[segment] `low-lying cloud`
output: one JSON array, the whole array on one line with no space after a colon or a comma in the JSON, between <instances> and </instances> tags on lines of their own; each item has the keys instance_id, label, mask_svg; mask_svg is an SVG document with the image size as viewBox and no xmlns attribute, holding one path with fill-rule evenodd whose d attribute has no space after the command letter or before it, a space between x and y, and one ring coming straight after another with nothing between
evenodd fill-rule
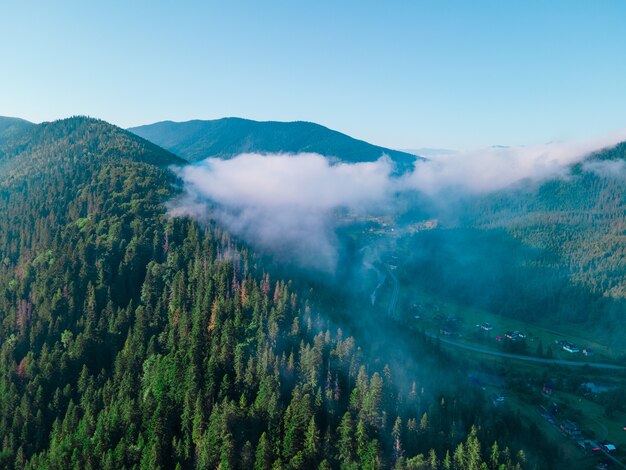
<instances>
[{"instance_id":1,"label":"low-lying cloud","mask_svg":"<svg viewBox=\"0 0 626 470\"><path fill-rule=\"evenodd\" d=\"M594 173L599 176L605 178L626 178L626 160L595 160L591 161L583 162L582 169L585 171Z\"/></svg>"},{"instance_id":2,"label":"low-lying cloud","mask_svg":"<svg viewBox=\"0 0 626 470\"><path fill-rule=\"evenodd\" d=\"M352 164L331 164L327 158L316 154L287 155L283 154L268 155L244 154L230 160L208 159L199 164L183 167L177 172L185 183L186 195L170 204L170 211L175 215L191 215L198 218L206 217L209 212L231 231L262 249L282 258L295 261L303 265L326 271L333 271L337 262L336 219L333 215L339 210L348 210L353 213L366 212L388 201L392 188L390 174L394 170L391 162L385 158L372 162Z\"/></svg>"},{"instance_id":3,"label":"low-lying cloud","mask_svg":"<svg viewBox=\"0 0 626 470\"><path fill-rule=\"evenodd\" d=\"M570 166L581 161L592 152L611 146L626 139L626 132L582 142L553 143L543 145L512 147L494 147L456 152L437 156L427 161L418 162L414 172L406 177L405 183L407 187L432 195L451 190L473 193L482 193L500 190L523 181L540 182L547 179L558 177L566 177L570 171Z\"/></svg>"},{"instance_id":4,"label":"low-lying cloud","mask_svg":"<svg viewBox=\"0 0 626 470\"><path fill-rule=\"evenodd\" d=\"M168 205L172 215L187 215L200 219L215 218L235 234L260 249L283 260L289 260L304 266L330 272L336 269L339 249L336 232L340 218L336 217L338 210L359 214L392 209L395 195L407 191L417 191L445 201L446 195L453 193L457 196L486 193L501 190L524 181L537 182L556 177L568 177L571 165L582 160L591 153L626 139L626 134L580 143L558 143L528 147L498 147L440 155L430 160L416 162L414 171L395 177L393 164L385 155L377 161L351 164L334 163L319 154L243 154L229 160L211 159L176 170L185 185L185 194ZM626 172L624 162L585 162L583 170L603 174L616 174Z\"/></svg>"}]
</instances>

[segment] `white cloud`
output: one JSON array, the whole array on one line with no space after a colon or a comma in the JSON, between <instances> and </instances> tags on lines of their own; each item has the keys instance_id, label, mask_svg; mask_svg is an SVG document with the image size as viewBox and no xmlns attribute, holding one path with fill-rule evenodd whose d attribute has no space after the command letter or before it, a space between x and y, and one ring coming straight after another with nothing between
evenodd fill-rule
<instances>
[{"instance_id":1,"label":"white cloud","mask_svg":"<svg viewBox=\"0 0 626 470\"><path fill-rule=\"evenodd\" d=\"M391 162L385 158L372 162L353 164L332 164L324 157L316 154L276 155L244 154L229 160L209 159L199 164L184 167L177 172L185 183L186 196L170 204L171 214L205 217L209 210L205 201L210 200L218 205L212 209L212 215L225 224L228 229L260 248L280 257L293 259L301 264L333 272L337 259L334 211L343 208L357 213L385 203L392 188L389 175L394 170Z\"/></svg>"},{"instance_id":2,"label":"white cloud","mask_svg":"<svg viewBox=\"0 0 626 470\"><path fill-rule=\"evenodd\" d=\"M474 193L489 192L499 190L523 180L540 181L554 177L563 177L569 173L569 166L582 160L592 152L611 146L626 139L626 132L584 142L551 143L544 145L516 147L495 147L458 152L438 156L428 161L418 162L414 172L403 179L405 187L414 188L432 195L451 189Z\"/></svg>"},{"instance_id":3,"label":"white cloud","mask_svg":"<svg viewBox=\"0 0 626 470\"><path fill-rule=\"evenodd\" d=\"M584 171L592 172L601 177L608 178L610 177L615 178L626 178L626 161L622 160L594 160L592 161L584 162L582 167Z\"/></svg>"},{"instance_id":4,"label":"white cloud","mask_svg":"<svg viewBox=\"0 0 626 470\"><path fill-rule=\"evenodd\" d=\"M260 249L280 258L294 261L305 266L332 272L336 266L339 248L336 236L338 220L334 215L337 210L345 208L354 213L363 213L383 209L392 210L393 195L401 191L415 190L437 197L437 202L445 204L447 193L461 196L500 190L523 180L540 181L550 178L567 176L571 165L580 161L592 152L626 139L625 134L581 143L556 143L539 146L508 148L500 147L453 153L417 163L414 172L398 177L393 176L393 164L385 156L375 162L351 164L334 164L319 154L273 155L243 154L229 160L210 159L177 170L185 185L185 195L168 204L172 215L189 215L201 220L216 218L232 232ZM623 171L624 164L585 164L588 171L603 172Z\"/></svg>"}]
</instances>

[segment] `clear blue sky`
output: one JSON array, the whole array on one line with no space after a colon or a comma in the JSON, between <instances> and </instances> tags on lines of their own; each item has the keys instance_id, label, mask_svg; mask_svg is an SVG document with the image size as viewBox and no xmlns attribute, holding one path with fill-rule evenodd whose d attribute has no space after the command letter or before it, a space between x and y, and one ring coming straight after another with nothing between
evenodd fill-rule
<instances>
[{"instance_id":1,"label":"clear blue sky","mask_svg":"<svg viewBox=\"0 0 626 470\"><path fill-rule=\"evenodd\" d=\"M0 3L0 115L19 116L36 122L85 113L125 127L167 119L182 120L238 116L263 120L310 120L373 142L397 148L438 147L460 148L497 144L515 145L584 138L626 128L626 0L602 1L337 1L281 2L265 1L79 1L45 2L9 0Z\"/></svg>"}]
</instances>

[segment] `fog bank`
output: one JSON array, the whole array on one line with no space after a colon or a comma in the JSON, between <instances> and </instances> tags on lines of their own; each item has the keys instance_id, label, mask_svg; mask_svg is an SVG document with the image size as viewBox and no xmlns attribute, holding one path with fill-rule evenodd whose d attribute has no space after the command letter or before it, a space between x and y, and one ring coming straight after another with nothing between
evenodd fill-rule
<instances>
[{"instance_id":1,"label":"fog bank","mask_svg":"<svg viewBox=\"0 0 626 470\"><path fill-rule=\"evenodd\" d=\"M394 170L389 159L382 158L375 162L351 164L331 164L327 158L317 154L277 155L244 154L230 160L208 159L199 164L183 167L177 171L185 185L185 196L170 203L170 211L175 215L190 215L202 220L209 212L232 232L261 249L283 258L290 259L307 266L326 271L333 271L337 262L336 211L342 209L355 213L364 213L389 201L393 185L390 173Z\"/></svg>"},{"instance_id":2,"label":"fog bank","mask_svg":"<svg viewBox=\"0 0 626 470\"><path fill-rule=\"evenodd\" d=\"M293 261L303 266L329 272L336 269L339 248L336 233L341 218L336 217L338 211L346 211L354 215L393 210L394 197L402 192L415 191L426 194L442 205L452 193L456 198L501 190L521 182L540 182L548 179L569 177L572 165L581 161L591 153L625 140L626 133L585 142L561 143L524 147L499 147L450 153L415 163L414 171L395 177L393 163L383 155L378 161L351 164L334 162L319 154L243 154L229 160L209 159L176 170L184 185L184 195L167 204L171 215L188 215L200 220L215 218L234 234L241 237L256 248L282 260ZM620 161L606 162L588 161L583 164L583 171L591 171L603 176L625 174L626 164Z\"/></svg>"}]
</instances>

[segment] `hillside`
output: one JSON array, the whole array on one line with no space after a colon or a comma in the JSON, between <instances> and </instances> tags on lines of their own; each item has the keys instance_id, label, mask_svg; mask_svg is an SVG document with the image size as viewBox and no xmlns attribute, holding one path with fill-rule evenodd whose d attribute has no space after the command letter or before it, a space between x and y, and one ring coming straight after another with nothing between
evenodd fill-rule
<instances>
[{"instance_id":1,"label":"hillside","mask_svg":"<svg viewBox=\"0 0 626 470\"><path fill-rule=\"evenodd\" d=\"M467 195L442 209L437 207L437 201L414 199L412 208L418 219L438 219L439 225L435 230L418 232L401 237L395 250L399 259L398 278L413 290L425 289L440 297L447 297L466 307L475 307L501 316L539 324L556 331L568 328L587 338L596 338L617 352L623 343L622 332L614 326L623 322L626 311L626 142L612 148L599 151L571 168L567 176L537 182L527 181L507 189L475 196ZM413 220L408 213L396 229Z\"/></svg>"},{"instance_id":2,"label":"hillside","mask_svg":"<svg viewBox=\"0 0 626 470\"><path fill-rule=\"evenodd\" d=\"M438 468L439 461L480 463L488 454L490 464L516 468L528 462L543 468L556 458L550 447L534 444L538 433L517 419L492 410L479 389L466 390L464 374L449 366L454 359L429 345L425 338L395 335L395 349L370 357L367 341L382 342L386 336L351 337L330 321L310 298L311 289L275 276L260 266L261 260L213 223L200 225L188 219L174 219L166 216L164 203L176 194L173 175L162 166L181 162L174 155L105 122L80 117L38 125L19 139L0 171L0 427L0 467L9 469L62 468L371 468ZM399 344L410 348L400 354Z\"/></svg>"},{"instance_id":3,"label":"hillside","mask_svg":"<svg viewBox=\"0 0 626 470\"><path fill-rule=\"evenodd\" d=\"M13 137L18 133L26 129L30 128L35 125L23 119L8 117L0 116L0 144L5 141Z\"/></svg>"},{"instance_id":4,"label":"hillside","mask_svg":"<svg viewBox=\"0 0 626 470\"><path fill-rule=\"evenodd\" d=\"M216 120L205 121L197 120L179 123L168 121L128 129L132 132L167 149L191 162L198 161L209 157L230 158L244 152L273 153L289 153L310 152L336 158L340 161L352 163L377 160L385 153L397 164L399 170L405 170L411 167L417 157L411 154L380 147L348 136L320 125L308 122L260 122L237 118L224 118Z\"/></svg>"},{"instance_id":5,"label":"hillside","mask_svg":"<svg viewBox=\"0 0 626 470\"><path fill-rule=\"evenodd\" d=\"M34 126L35 125L23 119L0 116L0 159L6 151L6 145L15 141L13 140L22 133Z\"/></svg>"},{"instance_id":6,"label":"hillside","mask_svg":"<svg viewBox=\"0 0 626 470\"><path fill-rule=\"evenodd\" d=\"M469 212L470 218L469 222L483 228L502 228L527 245L547 249L561 256L574 281L598 294L618 299L626 299L626 165L626 142L615 147L597 152L581 163L574 166L569 177L546 181L537 186L529 186L493 194L478 200Z\"/></svg>"},{"instance_id":7,"label":"hillside","mask_svg":"<svg viewBox=\"0 0 626 470\"><path fill-rule=\"evenodd\" d=\"M105 168L117 171L142 163L162 166L184 162L176 156L128 132L101 121L80 117L33 126L6 143L6 153L0 163L0 210L5 216L6 223L0 227L0 249L4 259L17 260L22 250L32 252L38 248L43 248L50 242L51 230L73 220L90 216L90 212L106 202L101 200L86 199L82 192L99 177L97 173Z\"/></svg>"}]
</instances>

